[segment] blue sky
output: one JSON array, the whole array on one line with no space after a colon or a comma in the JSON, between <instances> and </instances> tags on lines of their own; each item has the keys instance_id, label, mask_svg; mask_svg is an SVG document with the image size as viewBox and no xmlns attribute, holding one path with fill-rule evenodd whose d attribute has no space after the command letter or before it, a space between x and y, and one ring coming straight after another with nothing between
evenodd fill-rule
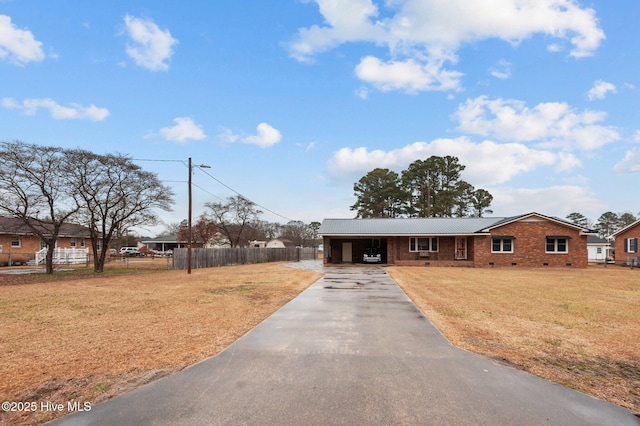
<instances>
[{"instance_id":1,"label":"blue sky","mask_svg":"<svg viewBox=\"0 0 640 426\"><path fill-rule=\"evenodd\" d=\"M188 5L162 1L112 1L0 0L0 140L19 140L31 143L127 154L176 190L175 211L161 214L163 221L174 224L187 216L187 158L212 168L194 171L194 217L205 211L202 204L240 193L266 209L263 219L284 223L288 220L319 221L327 217L353 217L353 183L375 167L402 171L413 161L435 155L456 155L466 167L463 179L494 194L494 216L534 212L563 217L576 210L595 221L604 211L640 213L637 193L640 173L640 75L639 71L640 5L637 0L595 1L557 0L384 0L190 1ZM144 235L158 232L161 228L141 230Z\"/></svg>"}]
</instances>

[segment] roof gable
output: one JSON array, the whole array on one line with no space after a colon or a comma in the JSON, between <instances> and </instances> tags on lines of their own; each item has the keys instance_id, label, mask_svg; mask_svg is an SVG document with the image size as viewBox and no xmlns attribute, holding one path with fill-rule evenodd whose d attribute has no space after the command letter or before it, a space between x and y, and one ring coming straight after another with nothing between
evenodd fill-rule
<instances>
[{"instance_id":1,"label":"roof gable","mask_svg":"<svg viewBox=\"0 0 640 426\"><path fill-rule=\"evenodd\" d=\"M550 221L560 225L578 230L585 234L595 234L596 232L560 218L543 215L535 212L525 214L506 218L488 227L483 231L490 232L491 230L504 225L520 221Z\"/></svg>"},{"instance_id":2,"label":"roof gable","mask_svg":"<svg viewBox=\"0 0 640 426\"><path fill-rule=\"evenodd\" d=\"M628 231L629 230L637 226L640 226L640 220L638 220L612 234L613 238L614 237Z\"/></svg>"}]
</instances>

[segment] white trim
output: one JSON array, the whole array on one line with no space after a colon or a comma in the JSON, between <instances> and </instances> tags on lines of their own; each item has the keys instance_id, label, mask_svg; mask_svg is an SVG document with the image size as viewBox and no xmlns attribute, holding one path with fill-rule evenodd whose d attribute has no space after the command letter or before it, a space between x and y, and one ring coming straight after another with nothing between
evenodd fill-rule
<instances>
[{"instance_id":1,"label":"white trim","mask_svg":"<svg viewBox=\"0 0 640 426\"><path fill-rule=\"evenodd\" d=\"M498 254L510 254L514 253L514 242L515 238L493 237L492 237L490 242L491 246L491 253ZM501 250L497 251L494 250L494 239L498 239L500 242L500 246ZM503 249L504 247L504 241L506 240L510 241L511 245L511 250L508 251Z\"/></svg>"},{"instance_id":2,"label":"white trim","mask_svg":"<svg viewBox=\"0 0 640 426\"><path fill-rule=\"evenodd\" d=\"M545 236L545 253L548 254L568 254L569 252L569 238L565 237L551 237L547 236L546 238ZM548 251L547 248L548 243L547 239L553 239L554 241L554 246L555 250L553 251ZM559 251L558 248L558 241L562 239L562 240L565 240L565 251Z\"/></svg>"},{"instance_id":3,"label":"white trim","mask_svg":"<svg viewBox=\"0 0 640 426\"><path fill-rule=\"evenodd\" d=\"M616 237L616 236L625 232L629 229L630 229L636 226L636 225L640 225L640 219L636 221L617 231L612 234L611 233L611 237Z\"/></svg>"},{"instance_id":4,"label":"white trim","mask_svg":"<svg viewBox=\"0 0 640 426\"><path fill-rule=\"evenodd\" d=\"M423 252L435 253L439 252L440 245L438 237L430 236L429 237L425 236L414 236L409 238L409 252L413 253L418 252L418 253ZM415 244L412 244L412 240L417 240L415 239L429 239L427 251L418 247L418 242L416 241ZM433 250L433 240L437 241L436 242L436 250ZM412 248L413 245L413 250Z\"/></svg>"},{"instance_id":5,"label":"white trim","mask_svg":"<svg viewBox=\"0 0 640 426\"><path fill-rule=\"evenodd\" d=\"M572 228L579 230L583 232L587 229L577 225L563 221L562 220L547 216L534 212L520 216L516 217L509 220L495 224L482 230L485 231L490 231L491 229L498 228L511 223L522 221L526 221L530 222L535 221L539 221L541 222L547 220L567 227ZM540 220L536 220L537 217Z\"/></svg>"}]
</instances>

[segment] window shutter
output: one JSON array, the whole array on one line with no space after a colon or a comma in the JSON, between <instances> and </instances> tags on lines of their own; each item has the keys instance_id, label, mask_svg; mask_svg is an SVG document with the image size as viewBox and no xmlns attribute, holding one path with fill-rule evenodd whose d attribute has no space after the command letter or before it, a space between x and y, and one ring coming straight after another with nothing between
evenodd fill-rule
<instances>
[{"instance_id":1,"label":"window shutter","mask_svg":"<svg viewBox=\"0 0 640 426\"><path fill-rule=\"evenodd\" d=\"M623 248L624 246L624 251L625 253L629 252L629 243L628 238L625 238L624 241Z\"/></svg>"},{"instance_id":2,"label":"window shutter","mask_svg":"<svg viewBox=\"0 0 640 426\"><path fill-rule=\"evenodd\" d=\"M630 251L635 253L636 252L638 251L638 239L636 238L632 238L631 241L631 246Z\"/></svg>"}]
</instances>

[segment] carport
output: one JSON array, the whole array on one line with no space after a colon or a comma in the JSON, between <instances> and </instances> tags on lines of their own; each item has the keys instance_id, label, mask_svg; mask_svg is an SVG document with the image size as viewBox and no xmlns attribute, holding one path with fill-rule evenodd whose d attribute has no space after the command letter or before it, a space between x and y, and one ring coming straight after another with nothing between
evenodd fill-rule
<instances>
[{"instance_id":1,"label":"carport","mask_svg":"<svg viewBox=\"0 0 640 426\"><path fill-rule=\"evenodd\" d=\"M382 256L382 263L387 263L387 238L382 238L351 237L347 238L326 238L324 247L326 260L327 263L362 263L364 254L367 249L379 250Z\"/></svg>"}]
</instances>

